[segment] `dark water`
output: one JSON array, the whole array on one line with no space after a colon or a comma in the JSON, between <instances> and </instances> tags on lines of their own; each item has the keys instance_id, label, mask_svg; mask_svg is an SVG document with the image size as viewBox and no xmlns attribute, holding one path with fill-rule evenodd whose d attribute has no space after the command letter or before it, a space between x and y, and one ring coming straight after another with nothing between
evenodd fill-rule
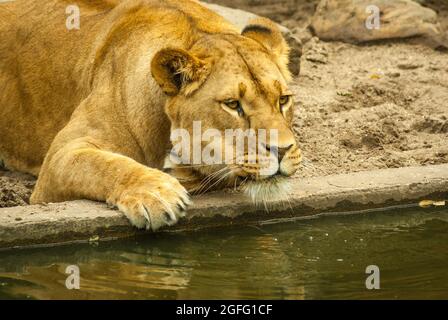
<instances>
[{"instance_id":1,"label":"dark water","mask_svg":"<svg viewBox=\"0 0 448 320\"><path fill-rule=\"evenodd\" d=\"M0 252L0 298L55 299L87 298L91 299L118 298L141 299L237 299L241 298L282 299L417 299L448 299L448 210L410 209L397 211L358 215L325 217L279 224L216 230L196 233L151 235L142 239L9 252ZM66 277L65 270L68 265L78 265L81 272L80 290L68 290L65 285ZM380 290L367 290L365 283L368 276L365 271L368 265L377 265L380 270Z\"/></svg>"}]
</instances>

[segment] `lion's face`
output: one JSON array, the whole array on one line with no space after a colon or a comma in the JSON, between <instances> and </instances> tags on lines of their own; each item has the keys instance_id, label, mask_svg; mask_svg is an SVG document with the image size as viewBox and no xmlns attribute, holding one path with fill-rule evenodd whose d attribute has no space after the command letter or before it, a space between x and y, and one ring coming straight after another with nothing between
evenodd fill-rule
<instances>
[{"instance_id":1,"label":"lion's face","mask_svg":"<svg viewBox=\"0 0 448 320\"><path fill-rule=\"evenodd\" d=\"M190 137L187 148L172 150L181 161L180 166L188 167L203 177L202 192L213 184L235 185L240 183L251 186L248 191L255 198L266 200L278 195L285 177L293 175L297 170L301 160L301 155L291 128L293 113L293 96L287 85L289 74L287 70L287 60L288 48L276 26L264 19L245 28L242 35L213 35L205 37L196 43L189 52L175 49L163 49L153 60L153 75L169 97L166 107L166 112L171 121L172 137L180 139L179 128Z\"/></svg>"}]
</instances>

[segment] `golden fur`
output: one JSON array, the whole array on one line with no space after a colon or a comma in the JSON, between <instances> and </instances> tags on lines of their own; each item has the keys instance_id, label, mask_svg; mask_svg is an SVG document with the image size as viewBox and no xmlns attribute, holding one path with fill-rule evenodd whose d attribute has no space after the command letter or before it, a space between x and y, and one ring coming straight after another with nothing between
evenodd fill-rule
<instances>
[{"instance_id":1,"label":"golden fur","mask_svg":"<svg viewBox=\"0 0 448 320\"><path fill-rule=\"evenodd\" d=\"M135 226L155 229L175 223L190 203L187 191L176 178L161 171L170 143L170 128L184 128L191 130L193 120L201 120L207 127L222 130L229 128L274 128L279 130L279 149L285 149L281 167L285 176L294 173L300 160L300 154L291 130L292 107L282 112L278 108L279 97L288 93L287 46L276 26L266 18L255 21L241 34L231 24L193 0L180 0L76 1L81 13L80 30L67 30L65 8L73 2L62 0L34 1L30 0L17 0L0 6L0 153L0 158L8 168L38 175L38 181L31 199L32 203L57 202L83 198L107 202L121 209ZM205 166L197 168L181 167L173 172L190 188L195 189L201 180L221 167ZM238 118L221 108L222 101L230 97L240 98L245 107L245 116ZM243 164L226 177L229 184L236 183L239 177L252 176L257 169Z\"/></svg>"}]
</instances>

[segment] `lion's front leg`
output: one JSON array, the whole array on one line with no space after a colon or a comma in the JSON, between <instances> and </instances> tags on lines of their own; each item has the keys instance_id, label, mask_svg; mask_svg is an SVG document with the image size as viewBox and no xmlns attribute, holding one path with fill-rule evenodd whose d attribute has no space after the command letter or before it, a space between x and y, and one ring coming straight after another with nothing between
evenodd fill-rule
<instances>
[{"instance_id":1,"label":"lion's front leg","mask_svg":"<svg viewBox=\"0 0 448 320\"><path fill-rule=\"evenodd\" d=\"M48 155L41 170L35 190L31 198L31 203L56 202L83 198L104 201L119 208L129 219L135 227L156 230L163 226L171 225L177 222L179 218L184 216L187 206L191 203L187 192L177 179L156 169L149 168L127 157L114 153L86 146L73 148L68 145L52 155Z\"/></svg>"}]
</instances>

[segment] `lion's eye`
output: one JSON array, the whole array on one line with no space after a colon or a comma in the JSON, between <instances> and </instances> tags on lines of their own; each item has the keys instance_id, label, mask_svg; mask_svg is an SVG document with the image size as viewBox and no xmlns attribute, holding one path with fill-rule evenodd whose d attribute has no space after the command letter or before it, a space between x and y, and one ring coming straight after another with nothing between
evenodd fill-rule
<instances>
[{"instance_id":1,"label":"lion's eye","mask_svg":"<svg viewBox=\"0 0 448 320\"><path fill-rule=\"evenodd\" d=\"M232 109L237 111L239 116L243 116L244 115L244 111L241 105L240 101L236 100L227 100L223 103L228 107Z\"/></svg>"},{"instance_id":2,"label":"lion's eye","mask_svg":"<svg viewBox=\"0 0 448 320\"><path fill-rule=\"evenodd\" d=\"M291 98L289 95L283 95L285 96L281 96L279 100L280 107L282 107L286 106L289 102Z\"/></svg>"},{"instance_id":3,"label":"lion's eye","mask_svg":"<svg viewBox=\"0 0 448 320\"><path fill-rule=\"evenodd\" d=\"M240 104L238 100L227 100L223 102L225 103L224 104L228 107L232 109L236 109L238 108Z\"/></svg>"}]
</instances>

